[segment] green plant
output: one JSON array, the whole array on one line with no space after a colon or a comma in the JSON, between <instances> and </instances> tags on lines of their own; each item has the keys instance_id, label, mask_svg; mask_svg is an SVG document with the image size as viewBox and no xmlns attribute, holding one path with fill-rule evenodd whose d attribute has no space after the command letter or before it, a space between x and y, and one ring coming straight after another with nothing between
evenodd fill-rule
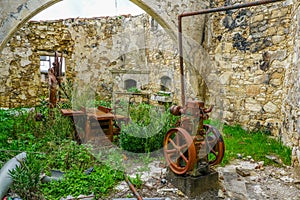
<instances>
[{"instance_id":1,"label":"green plant","mask_svg":"<svg viewBox=\"0 0 300 200\"><path fill-rule=\"evenodd\" d=\"M142 126L147 126L150 122L153 117L156 117L150 115L153 114L155 115L154 107L150 105L145 103L140 103L142 104L135 105L131 105L130 108L130 116L133 122L138 124Z\"/></svg>"},{"instance_id":2,"label":"green plant","mask_svg":"<svg viewBox=\"0 0 300 200\"><path fill-rule=\"evenodd\" d=\"M141 93L141 92L138 88L134 87L130 87L132 88L128 88L127 91L127 92L134 93Z\"/></svg>"},{"instance_id":3,"label":"green plant","mask_svg":"<svg viewBox=\"0 0 300 200\"><path fill-rule=\"evenodd\" d=\"M64 171L72 169L78 169L79 171L83 171L88 168L92 166L95 162L95 158L91 155L86 147L82 145L78 145L75 141L66 140L62 142L58 148L53 150L51 154L47 157L47 164L48 168L52 169L56 169Z\"/></svg>"},{"instance_id":4,"label":"green plant","mask_svg":"<svg viewBox=\"0 0 300 200\"><path fill-rule=\"evenodd\" d=\"M169 111L163 111L159 108L154 107L147 104L141 104L130 110L130 115L133 121L127 125L122 126L121 133L119 137L119 142L121 147L125 150L132 152L138 153L142 153L154 151L161 148L163 144L163 140L166 132L175 125L175 118L171 115Z\"/></svg>"},{"instance_id":5,"label":"green plant","mask_svg":"<svg viewBox=\"0 0 300 200\"><path fill-rule=\"evenodd\" d=\"M134 178L129 176L128 177L129 181L133 184L135 188L140 189L142 187L143 183L141 177L141 175L140 174L136 174Z\"/></svg>"},{"instance_id":6,"label":"green plant","mask_svg":"<svg viewBox=\"0 0 300 200\"><path fill-rule=\"evenodd\" d=\"M109 108L111 108L111 102L110 101L106 101L101 99L99 100L95 100L94 103L95 107L99 106L103 106Z\"/></svg>"},{"instance_id":7,"label":"green plant","mask_svg":"<svg viewBox=\"0 0 300 200\"><path fill-rule=\"evenodd\" d=\"M27 200L37 200L42 199L42 194L40 188L40 175L42 171L42 164L39 159L39 158L30 154L28 154L26 160L23 162L21 162L21 165L16 167L13 171L10 171L10 175L13 179L13 183L11 187L11 191L19 195L22 199Z\"/></svg>"},{"instance_id":8,"label":"green plant","mask_svg":"<svg viewBox=\"0 0 300 200\"><path fill-rule=\"evenodd\" d=\"M87 195L94 194L96 199L105 196L114 185L119 181L123 180L123 173L119 171L113 170L108 166L101 165L103 166L95 166L93 172L88 175L78 170L71 170L66 172L63 179L59 181L53 181L49 183L42 185L42 190L47 200L48 199L59 199L68 195L72 195L72 196L76 197L81 194Z\"/></svg>"},{"instance_id":9,"label":"green plant","mask_svg":"<svg viewBox=\"0 0 300 200\"><path fill-rule=\"evenodd\" d=\"M98 157L98 159L103 160L104 160L104 164L111 167L111 168L121 170L125 170L125 164L124 166L123 161L124 155L121 153L123 152L116 149L112 148L107 151L105 151L102 155Z\"/></svg>"},{"instance_id":10,"label":"green plant","mask_svg":"<svg viewBox=\"0 0 300 200\"><path fill-rule=\"evenodd\" d=\"M159 91L158 93L157 91L157 95L162 96L170 97L172 93L170 92Z\"/></svg>"},{"instance_id":11,"label":"green plant","mask_svg":"<svg viewBox=\"0 0 300 200\"><path fill-rule=\"evenodd\" d=\"M68 195L90 194L93 193L97 196L105 196L114 185L119 181L123 179L122 172L112 169L119 169L119 163L114 166L110 166L108 161L106 165L100 165L97 161L91 154L88 147L76 144L72 139L74 134L73 124L70 119L61 115L59 109L53 109L53 117L49 117L46 111L42 121L35 121L35 111L22 109L11 109L7 110L0 110L0 165L2 166L5 162L13 157L18 153L24 151L30 156L20 167L11 172L16 181L12 190L21 195L23 199L42 199L43 194L46 199L59 199ZM42 184L38 181L42 167L48 174L47 170L56 168L65 171L65 175L63 180L46 184ZM82 173L93 165L94 171L89 175ZM47 104L36 109L48 110ZM116 159L115 155L110 159Z\"/></svg>"}]
</instances>

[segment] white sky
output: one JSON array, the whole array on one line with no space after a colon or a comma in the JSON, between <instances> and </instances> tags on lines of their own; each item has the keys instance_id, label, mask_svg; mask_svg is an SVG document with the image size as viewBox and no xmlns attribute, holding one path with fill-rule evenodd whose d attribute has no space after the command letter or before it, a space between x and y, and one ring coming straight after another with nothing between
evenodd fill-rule
<instances>
[{"instance_id":1,"label":"white sky","mask_svg":"<svg viewBox=\"0 0 300 200\"><path fill-rule=\"evenodd\" d=\"M64 0L59 2L48 8L42 11L30 20L52 20L70 18L78 18L76 17L86 18L106 16L113 16L125 14L137 15L145 12L134 4L128 0Z\"/></svg>"}]
</instances>

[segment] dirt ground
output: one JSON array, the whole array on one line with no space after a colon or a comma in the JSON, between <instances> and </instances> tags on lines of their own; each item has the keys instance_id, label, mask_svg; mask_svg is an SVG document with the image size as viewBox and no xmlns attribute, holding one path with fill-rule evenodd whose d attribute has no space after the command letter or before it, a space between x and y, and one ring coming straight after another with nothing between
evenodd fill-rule
<instances>
[{"instance_id":1,"label":"dirt ground","mask_svg":"<svg viewBox=\"0 0 300 200\"><path fill-rule=\"evenodd\" d=\"M282 200L280 199L296 200L300 199L300 168L294 168L287 166L278 167L270 166L264 166L264 162L256 162L248 160L234 160L231 164L224 167L218 167L214 169L219 173L219 188L216 190L204 192L200 197L190 198L184 194L170 183L166 178L166 173L168 173L167 167L163 161L153 161L148 166L148 170L143 171L137 163L126 173L134 178L139 173L143 182L141 188L136 188L137 192L144 198L149 198L169 200L204 199L208 200L213 199L221 199L250 200L275 199ZM132 192L129 188L125 181L124 181L115 187L114 191L110 196L104 199L136 199Z\"/></svg>"}]
</instances>

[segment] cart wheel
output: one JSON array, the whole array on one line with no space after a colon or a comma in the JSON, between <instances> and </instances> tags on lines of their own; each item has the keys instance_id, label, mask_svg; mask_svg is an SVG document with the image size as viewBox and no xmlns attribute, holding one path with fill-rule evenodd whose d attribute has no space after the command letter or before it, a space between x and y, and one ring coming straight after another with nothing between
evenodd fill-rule
<instances>
[{"instance_id":1,"label":"cart wheel","mask_svg":"<svg viewBox=\"0 0 300 200\"><path fill-rule=\"evenodd\" d=\"M218 129L213 126L209 125L204 125L204 128L206 132L205 135L205 144L207 153L207 157L209 165L211 166L219 164L222 160L224 156L225 148L225 146L223 138Z\"/></svg>"},{"instance_id":2,"label":"cart wheel","mask_svg":"<svg viewBox=\"0 0 300 200\"><path fill-rule=\"evenodd\" d=\"M196 151L194 143L192 138L186 130L178 127L179 128L170 129L167 133L164 139L164 155L167 162L170 168L174 173L179 174L183 174L192 169L193 169L194 165L196 162Z\"/></svg>"}]
</instances>

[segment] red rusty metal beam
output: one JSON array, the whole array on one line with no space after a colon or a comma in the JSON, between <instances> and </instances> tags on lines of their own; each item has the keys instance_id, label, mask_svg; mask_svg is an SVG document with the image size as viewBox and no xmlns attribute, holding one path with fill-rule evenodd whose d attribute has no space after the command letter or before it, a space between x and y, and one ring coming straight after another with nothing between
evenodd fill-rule
<instances>
[{"instance_id":1,"label":"red rusty metal beam","mask_svg":"<svg viewBox=\"0 0 300 200\"><path fill-rule=\"evenodd\" d=\"M224 6L222 7L211 8L193 12L185 13L178 15L178 37L179 43L180 67L181 81L182 103L183 107L185 104L185 94L184 77L183 58L182 36L182 18L185 17L199 15L205 14L218 12L236 9L261 5L266 4L279 2L285 0L261 0L257 1L251 2L241 4Z\"/></svg>"}]
</instances>

